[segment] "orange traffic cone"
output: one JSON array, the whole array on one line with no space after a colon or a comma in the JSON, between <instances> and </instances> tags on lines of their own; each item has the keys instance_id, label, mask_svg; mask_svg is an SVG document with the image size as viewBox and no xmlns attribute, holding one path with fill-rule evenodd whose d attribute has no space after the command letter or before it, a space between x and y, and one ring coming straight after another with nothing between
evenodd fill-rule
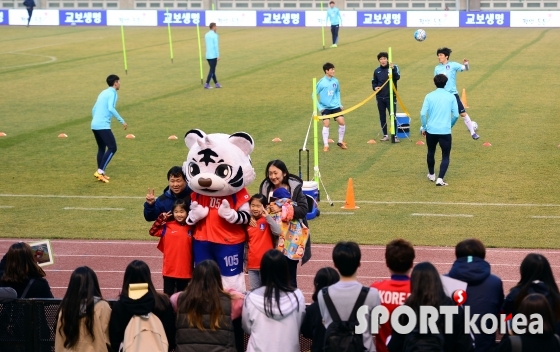
<instances>
[{"instance_id":1,"label":"orange traffic cone","mask_svg":"<svg viewBox=\"0 0 560 352\"><path fill-rule=\"evenodd\" d=\"M462 92L461 102L462 102L464 107L467 108L469 108L468 105L466 93L466 89L463 89Z\"/></svg>"},{"instance_id":2,"label":"orange traffic cone","mask_svg":"<svg viewBox=\"0 0 560 352\"><path fill-rule=\"evenodd\" d=\"M356 209L360 208L355 205L355 200L353 186L353 182L352 178L349 178L347 189L345 205L340 208L345 209Z\"/></svg>"},{"instance_id":3,"label":"orange traffic cone","mask_svg":"<svg viewBox=\"0 0 560 352\"><path fill-rule=\"evenodd\" d=\"M179 138L175 135L172 135L168 137L168 140L176 140Z\"/></svg>"},{"instance_id":4,"label":"orange traffic cone","mask_svg":"<svg viewBox=\"0 0 560 352\"><path fill-rule=\"evenodd\" d=\"M62 133L58 135L58 138L67 138L68 136L66 134Z\"/></svg>"},{"instance_id":5,"label":"orange traffic cone","mask_svg":"<svg viewBox=\"0 0 560 352\"><path fill-rule=\"evenodd\" d=\"M373 139L372 139L368 141L367 144L376 144L376 141Z\"/></svg>"},{"instance_id":6,"label":"orange traffic cone","mask_svg":"<svg viewBox=\"0 0 560 352\"><path fill-rule=\"evenodd\" d=\"M416 142L416 145L422 145L426 144L422 141L420 140Z\"/></svg>"},{"instance_id":7,"label":"orange traffic cone","mask_svg":"<svg viewBox=\"0 0 560 352\"><path fill-rule=\"evenodd\" d=\"M129 139L133 139L136 137L132 134L127 134L125 138Z\"/></svg>"},{"instance_id":8,"label":"orange traffic cone","mask_svg":"<svg viewBox=\"0 0 560 352\"><path fill-rule=\"evenodd\" d=\"M486 142L482 144L484 145L483 146L489 147L493 145L490 144L492 143Z\"/></svg>"},{"instance_id":9,"label":"orange traffic cone","mask_svg":"<svg viewBox=\"0 0 560 352\"><path fill-rule=\"evenodd\" d=\"M279 142L283 141L279 138L277 137L273 139L272 142Z\"/></svg>"},{"instance_id":10,"label":"orange traffic cone","mask_svg":"<svg viewBox=\"0 0 560 352\"><path fill-rule=\"evenodd\" d=\"M0 132L0 137L4 137L7 136L6 133L2 132Z\"/></svg>"},{"instance_id":11,"label":"orange traffic cone","mask_svg":"<svg viewBox=\"0 0 560 352\"><path fill-rule=\"evenodd\" d=\"M328 143L334 143L334 140L329 138L328 141Z\"/></svg>"}]
</instances>

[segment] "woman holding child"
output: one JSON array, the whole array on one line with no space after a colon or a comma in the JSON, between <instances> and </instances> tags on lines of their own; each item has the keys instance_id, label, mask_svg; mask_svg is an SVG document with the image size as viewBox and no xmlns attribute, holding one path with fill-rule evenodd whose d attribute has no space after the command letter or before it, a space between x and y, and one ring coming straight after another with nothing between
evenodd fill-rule
<instances>
[{"instance_id":1,"label":"woman holding child","mask_svg":"<svg viewBox=\"0 0 560 352\"><path fill-rule=\"evenodd\" d=\"M267 198L269 202L273 192L281 187L287 189L290 193L293 204L293 220L301 220L306 227L308 226L306 217L308 212L307 198L302 190L303 182L300 178L292 174L290 174L284 162L280 160L272 160L267 164L265 173L266 177L262 182L259 188L260 192ZM290 277L290 285L297 289L297 265L299 261L288 258L287 257ZM311 257L311 239L309 237L306 243L303 255L301 259L302 265L306 263Z\"/></svg>"}]
</instances>

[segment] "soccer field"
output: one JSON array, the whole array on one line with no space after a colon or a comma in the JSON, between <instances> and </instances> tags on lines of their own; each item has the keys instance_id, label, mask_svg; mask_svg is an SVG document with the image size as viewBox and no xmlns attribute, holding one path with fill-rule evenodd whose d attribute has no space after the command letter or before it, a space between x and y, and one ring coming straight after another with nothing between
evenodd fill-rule
<instances>
[{"instance_id":1,"label":"soccer field","mask_svg":"<svg viewBox=\"0 0 560 352\"><path fill-rule=\"evenodd\" d=\"M258 178L249 188L250 193L256 192L269 159L284 159L293 174L298 172L298 150L302 147L312 111L311 99L312 77L323 77L322 66L327 60L335 64L345 109L355 105L370 95L372 70L378 66L376 54L392 46L393 60L401 69L399 92L412 116L412 141L404 140L399 144L380 143L378 111L374 100L346 116L347 151L332 146L329 153L320 152L319 162L322 178L335 206L330 208L322 192L321 216L310 223L313 242L332 243L345 238L369 244L384 244L396 237L403 237L418 245L452 245L467 237L478 237L490 247L560 248L560 187L557 181L560 150L558 93L560 89L559 29L427 29L427 40L419 44L411 37L415 29L373 29L341 28L339 48L323 50L319 28L218 28L221 58L216 72L223 89L203 90L200 81L196 28L172 28L174 63L170 62L167 28L125 28L129 75L124 72L120 27L92 28L0 27L0 130L8 135L0 138L0 237L147 239L149 226L142 217L142 203L148 186L160 193L165 186L168 167L182 164L188 151L182 139L185 132L196 127L208 133L245 131L252 135L257 146L251 156ZM457 89L467 91L470 118L478 123L481 140L473 141L460 118L454 129L451 162L446 178L449 187L437 187L426 179L425 146L418 146L419 113L424 96L433 89L433 70L437 63L436 48L446 46L453 48L452 62L468 58L472 69L457 75ZM126 132L118 122L112 123L119 149L106 171L112 179L107 185L94 180L96 145L90 127L92 107L99 92L106 88L105 77L113 72L122 78L117 109L130 126ZM353 178L358 210L341 210L345 197L348 178ZM331 125L331 138L336 140L337 126ZM124 139L127 132L136 135L136 140ZM379 143L372 145L365 143L374 137ZM67 133L68 139L56 138L59 133ZM167 140L169 135L178 135L179 140ZM270 142L275 136L282 139L281 143Z\"/></svg>"}]
</instances>

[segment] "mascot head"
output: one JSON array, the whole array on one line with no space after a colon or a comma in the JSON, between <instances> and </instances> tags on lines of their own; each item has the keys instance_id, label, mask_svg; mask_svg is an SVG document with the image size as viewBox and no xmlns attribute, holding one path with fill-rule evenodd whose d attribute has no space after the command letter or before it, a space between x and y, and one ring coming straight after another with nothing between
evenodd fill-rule
<instances>
[{"instance_id":1,"label":"mascot head","mask_svg":"<svg viewBox=\"0 0 560 352\"><path fill-rule=\"evenodd\" d=\"M238 132L231 135L219 133L206 135L202 130L194 129L185 133L185 142L189 150L186 160L183 165L183 170L186 176L189 187L196 193L209 196L224 196L234 194L255 180L256 175L251 163L250 154L254 148L254 142L251 136L244 132Z\"/></svg>"}]
</instances>

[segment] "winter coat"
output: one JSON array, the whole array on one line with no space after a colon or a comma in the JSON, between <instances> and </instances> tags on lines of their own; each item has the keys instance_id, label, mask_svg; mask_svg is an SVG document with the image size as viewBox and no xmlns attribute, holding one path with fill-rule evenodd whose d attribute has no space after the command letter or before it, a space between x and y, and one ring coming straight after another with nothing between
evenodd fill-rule
<instances>
[{"instance_id":1,"label":"winter coat","mask_svg":"<svg viewBox=\"0 0 560 352\"><path fill-rule=\"evenodd\" d=\"M145 315L149 313L155 314L160 320L164 328L169 345L170 352L175 346L175 316L169 300L165 307L164 311L155 311L155 298L151 292L148 293L136 300L130 298L126 296L121 295L118 301L113 303L109 328L109 333L111 345L114 350L118 351L120 345L124 338L124 334L127 326L131 318L135 315Z\"/></svg>"},{"instance_id":2,"label":"winter coat","mask_svg":"<svg viewBox=\"0 0 560 352\"><path fill-rule=\"evenodd\" d=\"M176 195L170 190L168 186L165 188L163 194L156 199L155 203L151 205L146 202L144 204L144 217L146 221L155 221L161 213L166 213L171 211L174 204L176 200L180 199L184 199L189 205L192 191L187 185L183 191Z\"/></svg>"},{"instance_id":3,"label":"winter coat","mask_svg":"<svg viewBox=\"0 0 560 352\"><path fill-rule=\"evenodd\" d=\"M292 293L280 292L280 311L274 297L272 304L272 317L268 317L265 313L265 309L264 294L266 287L262 286L246 295L242 313L242 323L244 331L251 336L250 337L247 348L247 352L261 352L278 351L280 347L283 352L300 352L300 347L299 340L300 330L305 314L305 300L301 291L297 289Z\"/></svg>"},{"instance_id":4,"label":"winter coat","mask_svg":"<svg viewBox=\"0 0 560 352\"><path fill-rule=\"evenodd\" d=\"M50 288L49 284L45 278L36 277L34 281L31 285L25 297L26 299L33 298L54 298ZM30 279L25 280L25 281L17 283L0 281L0 287L12 287L17 293L19 299L22 295L30 280Z\"/></svg>"},{"instance_id":5,"label":"winter coat","mask_svg":"<svg viewBox=\"0 0 560 352\"><path fill-rule=\"evenodd\" d=\"M309 210L307 200L307 196L302 192L303 181L295 175L290 174L285 177L288 177L288 184L291 196L291 200L296 203L294 206L294 220L301 219L306 226L309 227L306 216ZM266 179L262 181L262 182L259 188L261 194L263 194L269 201L271 193L274 191L274 186ZM312 257L311 248L311 231L307 242L302 260L302 265L306 263Z\"/></svg>"},{"instance_id":6,"label":"winter coat","mask_svg":"<svg viewBox=\"0 0 560 352\"><path fill-rule=\"evenodd\" d=\"M201 330L194 326L189 327L189 321L186 312L177 311L177 330L176 339L177 345L175 352L236 352L236 348L234 330L232 323L232 305L231 298L224 294L220 296L220 301L224 314L219 323L219 328L214 330L210 329L210 314L203 315L202 322L204 330ZM178 299L179 308L183 299L185 295L180 295Z\"/></svg>"},{"instance_id":7,"label":"winter coat","mask_svg":"<svg viewBox=\"0 0 560 352\"><path fill-rule=\"evenodd\" d=\"M498 316L504 299L502 280L491 273L490 264L481 258L475 257L463 257L456 260L453 264L448 276L455 279L468 283L466 291L467 297L465 304L470 307L470 313L471 317L475 314L483 315L489 313ZM479 352L488 351L495 343L496 338L495 334L484 334L480 327L480 319L478 319L476 325L480 333L478 334L473 334L475 341L475 352Z\"/></svg>"}]
</instances>

